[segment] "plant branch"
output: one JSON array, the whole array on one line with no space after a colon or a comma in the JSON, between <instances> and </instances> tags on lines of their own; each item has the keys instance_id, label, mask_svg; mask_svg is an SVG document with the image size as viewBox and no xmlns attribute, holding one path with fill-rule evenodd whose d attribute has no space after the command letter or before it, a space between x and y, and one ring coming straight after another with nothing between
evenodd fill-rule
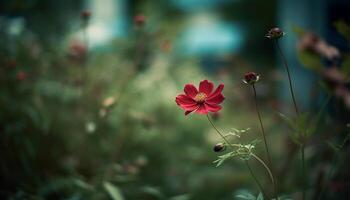
<instances>
[{"instance_id":1,"label":"plant branch","mask_svg":"<svg viewBox=\"0 0 350 200\"><path fill-rule=\"evenodd\" d=\"M216 127L210 118L209 114L206 114L207 118L211 125L216 131L223 140L233 149L234 149L234 145L229 142L224 136ZM265 192L264 192L263 188L261 184L256 177L251 168L248 162L246 160L245 163L247 167L248 168L251 175L261 191L264 195L265 196L267 197Z\"/></svg>"}]
</instances>

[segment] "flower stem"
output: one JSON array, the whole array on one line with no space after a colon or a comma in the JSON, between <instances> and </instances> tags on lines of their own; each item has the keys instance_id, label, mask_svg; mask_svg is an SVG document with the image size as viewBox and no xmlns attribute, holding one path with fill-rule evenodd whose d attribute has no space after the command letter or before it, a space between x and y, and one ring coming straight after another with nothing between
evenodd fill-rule
<instances>
[{"instance_id":1,"label":"flower stem","mask_svg":"<svg viewBox=\"0 0 350 200\"><path fill-rule=\"evenodd\" d=\"M331 163L331 167L327 174L324 184L323 184L317 199L320 200L321 200L322 197L325 190L328 185L331 178L334 172L336 164L339 158L339 153L340 149L342 149L344 145L345 145L348 140L350 135L348 134L344 139L342 143L339 147L339 149L335 154L333 158Z\"/></svg>"},{"instance_id":2,"label":"flower stem","mask_svg":"<svg viewBox=\"0 0 350 200\"><path fill-rule=\"evenodd\" d=\"M298 118L299 116L299 110L296 101L293 88L292 81L289 68L288 63L284 54L279 44L278 39L274 39L275 43L280 55L282 58L285 68L287 72L289 83L290 92L292 97L293 102L295 111L297 115ZM302 171L302 178L303 182L302 187L302 199L305 200L305 196L306 196L305 192L306 188L306 181L305 174L306 176L305 167L305 155L304 157L305 152L304 141L302 141L302 143L300 146L301 153ZM303 140L305 139L303 138L302 138Z\"/></svg>"},{"instance_id":3,"label":"flower stem","mask_svg":"<svg viewBox=\"0 0 350 200\"><path fill-rule=\"evenodd\" d=\"M210 118L209 114L206 115L208 120L212 126L224 141L229 145L230 145L231 148L235 148L234 147L223 135L216 127Z\"/></svg>"},{"instance_id":4,"label":"flower stem","mask_svg":"<svg viewBox=\"0 0 350 200\"><path fill-rule=\"evenodd\" d=\"M293 88L292 81L289 68L286 58L281 48L280 47L278 40L276 38L275 42L278 50L281 56L284 63L285 68L287 72L289 83L290 92L291 94L294 106L294 108L297 114L298 117L299 115L299 111L296 101Z\"/></svg>"},{"instance_id":5,"label":"flower stem","mask_svg":"<svg viewBox=\"0 0 350 200\"><path fill-rule=\"evenodd\" d=\"M306 188L306 179L304 178L306 174L304 173L306 173L305 168L305 147L303 143L300 146L301 153L302 169L302 175L303 183L302 198L304 200L306 195L305 190L306 190L305 186Z\"/></svg>"},{"instance_id":6,"label":"flower stem","mask_svg":"<svg viewBox=\"0 0 350 200\"><path fill-rule=\"evenodd\" d=\"M265 197L269 198L264 191L262 186L260 182L259 182L257 178L253 172L253 171L250 166L247 160L244 160L245 164L254 180Z\"/></svg>"},{"instance_id":7,"label":"flower stem","mask_svg":"<svg viewBox=\"0 0 350 200\"><path fill-rule=\"evenodd\" d=\"M276 189L276 182L272 173L270 169L264 161L256 155L252 153L251 155L259 162L261 163L259 164L262 164L268 173L272 183L274 187L274 193L276 200L278 200L278 195Z\"/></svg>"},{"instance_id":8,"label":"flower stem","mask_svg":"<svg viewBox=\"0 0 350 200\"><path fill-rule=\"evenodd\" d=\"M270 166L271 168L271 157L270 155L268 146L265 132L264 127L262 122L262 118L260 112L257 100L257 96L256 91L254 84L252 86L254 94L254 98L256 110L259 120L261 128L263 138L266 152L268 160Z\"/></svg>"},{"instance_id":9,"label":"flower stem","mask_svg":"<svg viewBox=\"0 0 350 200\"><path fill-rule=\"evenodd\" d=\"M253 83L252 86L254 94L254 98L256 110L259 120L261 128L263 138L265 147L266 153L268 160L270 168L272 167L271 155L270 157L270 155L268 146L265 132L264 127L262 122L262 118L260 112L258 104L256 91L255 86ZM274 192L277 200L278 197L277 193L277 184L278 183L274 182ZM271 174L272 176L272 173Z\"/></svg>"},{"instance_id":10,"label":"flower stem","mask_svg":"<svg viewBox=\"0 0 350 200\"><path fill-rule=\"evenodd\" d=\"M234 145L231 144L216 127L210 118L209 114L206 114L207 118L211 125L216 131L219 135L230 147L230 148L234 149ZM263 188L261 184L256 177L251 168L248 162L246 160L245 163L247 167L248 168L251 175L261 191L264 195L265 196L267 197L265 192L264 192Z\"/></svg>"}]
</instances>

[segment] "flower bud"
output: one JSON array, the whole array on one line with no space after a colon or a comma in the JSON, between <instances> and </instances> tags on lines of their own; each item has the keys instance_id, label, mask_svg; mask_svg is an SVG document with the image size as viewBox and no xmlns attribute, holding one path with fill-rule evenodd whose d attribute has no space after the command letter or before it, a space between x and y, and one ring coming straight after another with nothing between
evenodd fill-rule
<instances>
[{"instance_id":1,"label":"flower bud","mask_svg":"<svg viewBox=\"0 0 350 200\"><path fill-rule=\"evenodd\" d=\"M21 70L17 72L16 75L16 79L19 81L23 81L27 78L27 74L23 71Z\"/></svg>"},{"instance_id":2,"label":"flower bud","mask_svg":"<svg viewBox=\"0 0 350 200\"><path fill-rule=\"evenodd\" d=\"M266 35L265 36L266 38L271 39L278 39L284 36L285 33L279 28L277 27L270 29Z\"/></svg>"},{"instance_id":3,"label":"flower bud","mask_svg":"<svg viewBox=\"0 0 350 200\"><path fill-rule=\"evenodd\" d=\"M87 10L85 10L81 12L81 18L85 21L89 20L91 16L91 11Z\"/></svg>"},{"instance_id":4,"label":"flower bud","mask_svg":"<svg viewBox=\"0 0 350 200\"><path fill-rule=\"evenodd\" d=\"M15 59L8 59L5 64L7 66L5 67L11 68L12 68L12 69L16 67L17 66L16 62L17 63Z\"/></svg>"},{"instance_id":5,"label":"flower bud","mask_svg":"<svg viewBox=\"0 0 350 200\"><path fill-rule=\"evenodd\" d=\"M102 106L107 108L113 106L114 105L116 101L114 97L108 97L104 99L102 103Z\"/></svg>"},{"instance_id":6,"label":"flower bud","mask_svg":"<svg viewBox=\"0 0 350 200\"><path fill-rule=\"evenodd\" d=\"M254 72L247 72L244 76L243 82L247 84L251 84L251 85L259 81L260 77L261 76Z\"/></svg>"},{"instance_id":7,"label":"flower bud","mask_svg":"<svg viewBox=\"0 0 350 200\"><path fill-rule=\"evenodd\" d=\"M213 147L214 152L221 152L226 150L226 145L223 143L217 143L214 147L214 149Z\"/></svg>"},{"instance_id":8,"label":"flower bud","mask_svg":"<svg viewBox=\"0 0 350 200\"><path fill-rule=\"evenodd\" d=\"M138 26L143 26L145 23L145 16L140 14L138 16L137 14L134 18L134 23Z\"/></svg>"}]
</instances>

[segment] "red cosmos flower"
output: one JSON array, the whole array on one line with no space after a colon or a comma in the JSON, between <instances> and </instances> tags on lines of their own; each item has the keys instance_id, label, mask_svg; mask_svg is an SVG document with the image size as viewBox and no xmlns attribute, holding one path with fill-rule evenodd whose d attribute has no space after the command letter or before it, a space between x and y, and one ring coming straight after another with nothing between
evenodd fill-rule
<instances>
[{"instance_id":1,"label":"red cosmos flower","mask_svg":"<svg viewBox=\"0 0 350 200\"><path fill-rule=\"evenodd\" d=\"M217 112L222 109L219 104L223 102L224 98L222 91L224 87L224 83L219 85L213 93L214 85L213 83L206 80L202 80L199 85L199 91L195 86L191 84L186 84L184 88L185 94L181 94L176 97L176 102L181 108L185 110L185 116L194 111L200 114L208 114L208 112Z\"/></svg>"}]
</instances>

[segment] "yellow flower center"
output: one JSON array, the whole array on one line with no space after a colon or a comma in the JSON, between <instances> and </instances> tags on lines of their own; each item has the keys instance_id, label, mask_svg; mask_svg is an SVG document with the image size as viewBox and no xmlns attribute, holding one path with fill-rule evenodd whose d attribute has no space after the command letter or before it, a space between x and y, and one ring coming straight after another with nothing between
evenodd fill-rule
<instances>
[{"instance_id":1,"label":"yellow flower center","mask_svg":"<svg viewBox=\"0 0 350 200\"><path fill-rule=\"evenodd\" d=\"M194 99L196 102L204 102L206 100L207 96L205 93L201 92L197 94Z\"/></svg>"}]
</instances>

